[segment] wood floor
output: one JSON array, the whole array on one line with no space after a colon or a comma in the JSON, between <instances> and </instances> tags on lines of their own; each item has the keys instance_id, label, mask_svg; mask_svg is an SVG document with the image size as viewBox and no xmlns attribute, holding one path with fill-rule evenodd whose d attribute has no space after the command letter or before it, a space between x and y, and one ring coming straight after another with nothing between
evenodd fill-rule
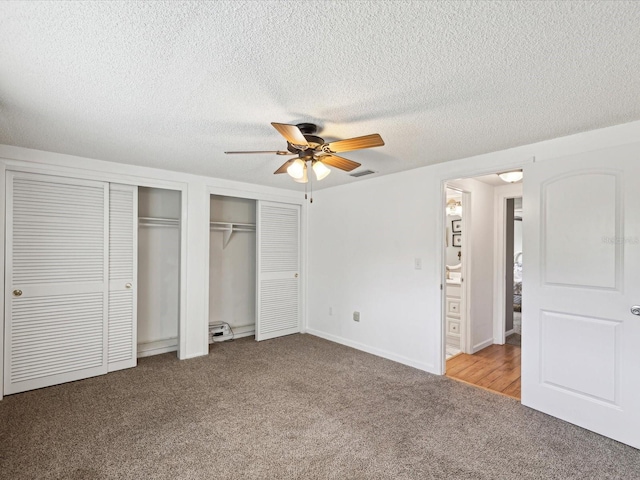
<instances>
[{"instance_id":1,"label":"wood floor","mask_svg":"<svg viewBox=\"0 0 640 480\"><path fill-rule=\"evenodd\" d=\"M446 362L446 375L451 378L499 393L520 400L521 396L521 347L506 344L504 345L492 345L472 355L466 354L461 354L452 358Z\"/></svg>"}]
</instances>

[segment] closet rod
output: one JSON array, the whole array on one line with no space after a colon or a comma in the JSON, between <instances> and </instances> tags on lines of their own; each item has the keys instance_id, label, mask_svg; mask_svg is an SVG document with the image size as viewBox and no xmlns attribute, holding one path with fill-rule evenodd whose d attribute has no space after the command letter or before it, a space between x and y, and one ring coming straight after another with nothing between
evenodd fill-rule
<instances>
[{"instance_id":1,"label":"closet rod","mask_svg":"<svg viewBox=\"0 0 640 480\"><path fill-rule=\"evenodd\" d=\"M180 223L180 219L171 218L149 217L139 217L138 222L139 220L139 226L149 226L172 227L179 227Z\"/></svg>"}]
</instances>

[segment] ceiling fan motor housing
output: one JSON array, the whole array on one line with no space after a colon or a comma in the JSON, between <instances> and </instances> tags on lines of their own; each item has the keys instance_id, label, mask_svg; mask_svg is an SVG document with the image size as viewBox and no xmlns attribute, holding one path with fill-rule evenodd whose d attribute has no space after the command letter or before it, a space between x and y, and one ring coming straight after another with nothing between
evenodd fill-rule
<instances>
[{"instance_id":1,"label":"ceiling fan motor housing","mask_svg":"<svg viewBox=\"0 0 640 480\"><path fill-rule=\"evenodd\" d=\"M295 125L299 128L298 129L304 134L306 138L306 135L311 135L315 134L318 130L318 128L316 124L310 123L300 123Z\"/></svg>"},{"instance_id":2,"label":"ceiling fan motor housing","mask_svg":"<svg viewBox=\"0 0 640 480\"><path fill-rule=\"evenodd\" d=\"M317 125L310 123L301 123L296 125L300 130L311 147L301 151L290 144L292 143L287 142L287 147L288 151L298 154L300 158L311 157L317 147L325 143L324 139L313 134L318 130Z\"/></svg>"}]
</instances>

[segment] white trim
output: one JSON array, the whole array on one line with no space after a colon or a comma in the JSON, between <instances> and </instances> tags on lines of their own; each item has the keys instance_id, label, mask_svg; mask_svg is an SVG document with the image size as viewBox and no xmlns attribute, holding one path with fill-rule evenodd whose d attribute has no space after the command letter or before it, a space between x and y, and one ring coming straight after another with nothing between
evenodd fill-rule
<instances>
[{"instance_id":1,"label":"white trim","mask_svg":"<svg viewBox=\"0 0 640 480\"><path fill-rule=\"evenodd\" d=\"M462 240L461 255L461 261L462 265L461 272L462 276L461 296L461 300L464 310L461 333L462 335L461 349L463 353L468 353L471 351L472 333L471 300L471 294L472 255L470 246L473 241L471 225L472 225L472 197L470 192L466 191L462 191L462 204L463 208L462 221L462 231L464 236Z\"/></svg>"},{"instance_id":2,"label":"white trim","mask_svg":"<svg viewBox=\"0 0 640 480\"><path fill-rule=\"evenodd\" d=\"M515 330L513 329L506 331L505 334L505 338L506 338L513 334L514 332L515 334Z\"/></svg>"},{"instance_id":3,"label":"white trim","mask_svg":"<svg viewBox=\"0 0 640 480\"><path fill-rule=\"evenodd\" d=\"M141 358L170 352L177 351L178 347L178 338L174 337L174 338L167 339L143 343L137 345L137 358Z\"/></svg>"},{"instance_id":4,"label":"white trim","mask_svg":"<svg viewBox=\"0 0 640 480\"><path fill-rule=\"evenodd\" d=\"M441 235L439 236L440 254L439 272L438 273L440 280L440 320L438 323L438 334L440 349L436 354L437 364L435 373L442 375L446 374L446 346L447 342L446 313L446 241L444 240L446 233L446 189L447 187L445 182L440 182L440 215L437 216L437 222L436 231L440 231Z\"/></svg>"},{"instance_id":5,"label":"white trim","mask_svg":"<svg viewBox=\"0 0 640 480\"><path fill-rule=\"evenodd\" d=\"M3 398L4 392L4 347L5 339L4 335L5 329L5 268L5 239L6 217L5 212L6 182L6 166L4 162L0 162L0 186L2 186L4 193L0 195L0 217L2 220L0 223L0 262L3 272L0 276L0 307L0 313L1 317L0 322L0 402Z\"/></svg>"},{"instance_id":6,"label":"white trim","mask_svg":"<svg viewBox=\"0 0 640 480\"><path fill-rule=\"evenodd\" d=\"M495 344L504 345L506 337L505 331L506 325L505 297L506 287L505 283L506 267L505 261L506 225L506 200L513 198L522 198L523 184L519 183L517 184L508 184L494 188L494 281L493 310L494 314L493 329L493 340Z\"/></svg>"},{"instance_id":7,"label":"white trim","mask_svg":"<svg viewBox=\"0 0 640 480\"><path fill-rule=\"evenodd\" d=\"M438 372L435 365L422 362L417 362L406 357L402 356L357 342L346 339L342 337L318 331L314 329L308 329L306 333L315 336L359 350L384 358L424 371L431 373L438 374Z\"/></svg>"},{"instance_id":8,"label":"white trim","mask_svg":"<svg viewBox=\"0 0 640 480\"><path fill-rule=\"evenodd\" d=\"M473 346L471 350L471 354L474 354L483 349L494 344L493 340L494 339L490 338Z\"/></svg>"}]
</instances>

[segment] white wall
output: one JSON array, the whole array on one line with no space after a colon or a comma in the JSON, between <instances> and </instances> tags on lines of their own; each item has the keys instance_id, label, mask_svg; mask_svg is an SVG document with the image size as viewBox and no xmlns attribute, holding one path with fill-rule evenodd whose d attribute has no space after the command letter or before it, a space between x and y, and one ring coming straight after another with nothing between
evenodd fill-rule
<instances>
[{"instance_id":1,"label":"white wall","mask_svg":"<svg viewBox=\"0 0 640 480\"><path fill-rule=\"evenodd\" d=\"M438 182L426 175L417 175L412 171L368 180L347 186L314 192L314 202L309 209L309 293L308 332L427 370L434 370L434 353L440 340L437 317L429 319L429 307L438 301L440 290L432 288L430 272L435 268L436 231L432 226L443 210L432 197L438 189ZM414 258L422 258L422 270L414 270ZM360 323L352 320L353 311L361 311Z\"/></svg>"},{"instance_id":2,"label":"white wall","mask_svg":"<svg viewBox=\"0 0 640 480\"><path fill-rule=\"evenodd\" d=\"M211 230L210 234L209 323L224 322L229 324L236 335L251 335L255 330L256 258L256 232L238 232L233 234L227 246L223 249L223 232ZM211 195L210 212L210 221L246 223L256 224L256 200L213 195Z\"/></svg>"},{"instance_id":3,"label":"white wall","mask_svg":"<svg viewBox=\"0 0 640 480\"><path fill-rule=\"evenodd\" d=\"M137 333L138 355L146 355L175 350L178 344L180 277L180 226L150 226L140 225L138 231L138 306ZM180 191L142 187L138 188L138 217L170 218L179 219L181 214Z\"/></svg>"},{"instance_id":4,"label":"white wall","mask_svg":"<svg viewBox=\"0 0 640 480\"><path fill-rule=\"evenodd\" d=\"M363 179L352 184L317 191L309 212L309 259L308 332L436 373L443 373L441 294L443 254L441 243L444 233L442 208L444 196L443 182L450 179L470 177L523 167L526 181L526 167L533 161L544 161L581 152L640 141L640 121L627 124L593 131L376 178ZM487 270L486 259L478 258L472 269ZM361 320L358 324L350 318L354 310L362 311ZM476 235L493 237L493 225ZM416 256L422 259L422 270L413 270ZM483 329L475 338L480 339L486 333Z\"/></svg>"},{"instance_id":5,"label":"white wall","mask_svg":"<svg viewBox=\"0 0 640 480\"><path fill-rule=\"evenodd\" d=\"M456 220L460 220L462 218L457 215L447 215L446 218L445 231L446 229L446 247L445 252L447 265L456 265L461 263L461 256L458 255L461 253L461 247L456 247L452 245L452 222ZM464 243L464 233L462 236L462 240Z\"/></svg>"}]
</instances>

